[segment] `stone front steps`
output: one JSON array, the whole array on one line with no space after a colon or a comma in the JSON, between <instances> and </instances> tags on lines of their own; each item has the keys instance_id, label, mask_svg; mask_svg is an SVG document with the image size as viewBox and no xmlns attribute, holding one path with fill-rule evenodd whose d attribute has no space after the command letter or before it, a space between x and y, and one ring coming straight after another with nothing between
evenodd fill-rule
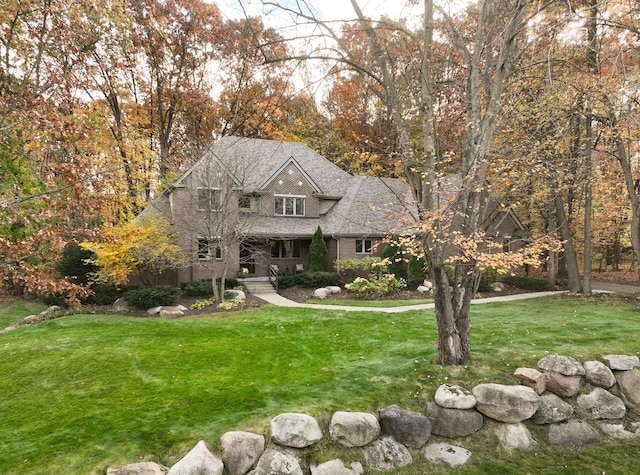
<instances>
[{"instance_id":1,"label":"stone front steps","mask_svg":"<svg viewBox=\"0 0 640 475\"><path fill-rule=\"evenodd\" d=\"M255 295L260 294L275 294L276 292L274 288L271 283L267 280L243 280L242 284L244 288L247 292Z\"/></svg>"}]
</instances>

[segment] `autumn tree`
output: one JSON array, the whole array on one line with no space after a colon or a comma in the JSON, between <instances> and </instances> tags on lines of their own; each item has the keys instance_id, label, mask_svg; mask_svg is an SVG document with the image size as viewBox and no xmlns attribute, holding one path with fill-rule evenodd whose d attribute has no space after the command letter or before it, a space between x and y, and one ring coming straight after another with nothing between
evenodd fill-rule
<instances>
[{"instance_id":1,"label":"autumn tree","mask_svg":"<svg viewBox=\"0 0 640 475\"><path fill-rule=\"evenodd\" d=\"M194 151L199 155L208 141L211 130L210 114L212 107L208 94L213 86L208 79L215 60L221 60L222 45L226 42L228 31L222 20L219 10L214 4L201 1L170 0L161 2L156 0L141 0L131 4L133 19L130 39L133 46L143 59L144 67L138 71L141 82L137 87L144 95L146 108L151 117L153 134L151 148L157 151L160 180L164 180L170 170L180 169L187 159L188 153Z\"/></svg>"},{"instance_id":2,"label":"autumn tree","mask_svg":"<svg viewBox=\"0 0 640 475\"><path fill-rule=\"evenodd\" d=\"M288 9L298 18L311 22L323 33L323 37L330 46L300 55L302 59L331 58L365 78L368 92L375 95L387 109L397 138L396 157L402 163L404 174L422 211L421 231L418 235L435 285L434 299L438 331L438 362L442 364L462 364L470 358L470 303L481 255L479 247L483 209L481 205L484 194L492 141L496 130L502 95L509 77L526 45L525 26L535 11L534 5L524 1L481 1L456 17L427 0L423 4L424 21L420 30L412 31L403 24L386 20L375 22L365 16L356 0L351 1L358 25L366 39L363 45L370 53L369 62L361 61L358 50L351 49L333 25L315 17L310 9ZM447 154L437 148L438 106L444 95L434 92L438 81L446 82L457 92L448 96L457 98L463 109L464 133L461 137L458 171L461 180L455 189L442 190L439 175L444 169ZM411 54L402 56L387 48L385 29L405 37L412 48L403 48ZM455 61L436 69L435 44L446 44ZM264 1L266 5L287 9L282 3ZM453 282L448 279L449 268L454 268ZM437 10L438 36L434 34Z\"/></svg>"},{"instance_id":3,"label":"autumn tree","mask_svg":"<svg viewBox=\"0 0 640 475\"><path fill-rule=\"evenodd\" d=\"M102 239L80 243L80 247L94 254L86 261L98 269L90 276L98 282L120 285L125 282L139 282L146 286L156 285L155 279L164 273L177 267L182 263L184 257L179 248L174 242L176 236L167 220L157 213L149 212L131 221L114 226L106 226L102 232Z\"/></svg>"}]
</instances>

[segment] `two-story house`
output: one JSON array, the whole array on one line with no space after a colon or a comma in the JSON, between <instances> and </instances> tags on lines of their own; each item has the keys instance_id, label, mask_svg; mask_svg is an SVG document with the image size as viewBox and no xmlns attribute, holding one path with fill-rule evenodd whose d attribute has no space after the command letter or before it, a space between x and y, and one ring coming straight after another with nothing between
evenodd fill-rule
<instances>
[{"instance_id":1,"label":"two-story house","mask_svg":"<svg viewBox=\"0 0 640 475\"><path fill-rule=\"evenodd\" d=\"M168 279L173 284L211 277L211 265L219 266L218 275L222 273L222 266L227 266L227 276L235 277L245 268L251 276L267 276L270 266L276 265L281 274L290 274L305 270L310 243L318 225L322 230L327 246L327 259L331 266L336 260L381 255L383 247L381 243L386 236L409 228L418 217L409 186L403 180L363 176L353 176L301 143L231 137L224 137L213 145L198 161L144 211L160 211L174 225L180 246L188 258L185 266L175 271Z\"/></svg>"}]
</instances>

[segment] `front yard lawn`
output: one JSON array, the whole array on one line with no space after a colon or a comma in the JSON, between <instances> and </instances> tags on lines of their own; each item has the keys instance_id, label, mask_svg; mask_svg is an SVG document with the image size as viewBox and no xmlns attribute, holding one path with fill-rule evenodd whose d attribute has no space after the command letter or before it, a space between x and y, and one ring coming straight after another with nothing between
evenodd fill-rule
<instances>
[{"instance_id":1,"label":"front yard lawn","mask_svg":"<svg viewBox=\"0 0 640 475\"><path fill-rule=\"evenodd\" d=\"M394 403L421 413L439 385L454 382L470 389L480 382L514 383L511 375L517 366L534 366L538 359L550 353L566 354L581 360L598 359L602 353L639 354L640 310L622 303L555 297L472 307L472 361L465 367L443 367L433 364L437 354L436 329L432 310L391 314L286 308L268 305L259 309L172 319L78 314L20 328L0 336L0 472L10 474L103 474L107 468L148 459L171 466L203 438L215 452L220 436L228 430L249 430L268 434L269 420L283 411L307 412L326 424L335 410L372 411ZM471 462L456 474L512 472L525 473L632 473L640 463L640 442L608 443L575 451L544 445L535 453L504 453L493 438L480 434L464 439L464 445L475 453ZM22 317L34 311L19 301L0 312L0 323ZM399 474L448 473L430 466L416 455L414 465ZM326 456L341 455L339 448L325 446ZM341 456L353 460L353 450Z\"/></svg>"}]
</instances>

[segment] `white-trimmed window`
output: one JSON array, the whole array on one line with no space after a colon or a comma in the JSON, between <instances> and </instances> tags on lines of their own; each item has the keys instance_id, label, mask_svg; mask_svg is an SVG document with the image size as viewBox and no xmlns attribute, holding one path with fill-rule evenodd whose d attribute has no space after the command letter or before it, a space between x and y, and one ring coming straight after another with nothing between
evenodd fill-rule
<instances>
[{"instance_id":1,"label":"white-trimmed window","mask_svg":"<svg viewBox=\"0 0 640 475\"><path fill-rule=\"evenodd\" d=\"M305 216L305 196L279 195L274 195L275 205L275 215L288 216Z\"/></svg>"},{"instance_id":2,"label":"white-trimmed window","mask_svg":"<svg viewBox=\"0 0 640 475\"><path fill-rule=\"evenodd\" d=\"M512 240L510 236L504 236L506 237L502 238L502 249L504 253L508 253L511 252L511 246Z\"/></svg>"},{"instance_id":3,"label":"white-trimmed window","mask_svg":"<svg viewBox=\"0 0 640 475\"><path fill-rule=\"evenodd\" d=\"M356 239L355 244L356 249L355 249L357 254L370 254L373 252L372 249L372 239Z\"/></svg>"},{"instance_id":4,"label":"white-trimmed window","mask_svg":"<svg viewBox=\"0 0 640 475\"><path fill-rule=\"evenodd\" d=\"M215 255L216 260L222 260L222 250L220 244L220 240L216 239L198 238L198 258L201 260L211 260L212 255Z\"/></svg>"},{"instance_id":5,"label":"white-trimmed window","mask_svg":"<svg viewBox=\"0 0 640 475\"><path fill-rule=\"evenodd\" d=\"M221 190L214 188L198 188L197 192L198 194L198 209L202 211L216 211L221 209Z\"/></svg>"}]
</instances>

